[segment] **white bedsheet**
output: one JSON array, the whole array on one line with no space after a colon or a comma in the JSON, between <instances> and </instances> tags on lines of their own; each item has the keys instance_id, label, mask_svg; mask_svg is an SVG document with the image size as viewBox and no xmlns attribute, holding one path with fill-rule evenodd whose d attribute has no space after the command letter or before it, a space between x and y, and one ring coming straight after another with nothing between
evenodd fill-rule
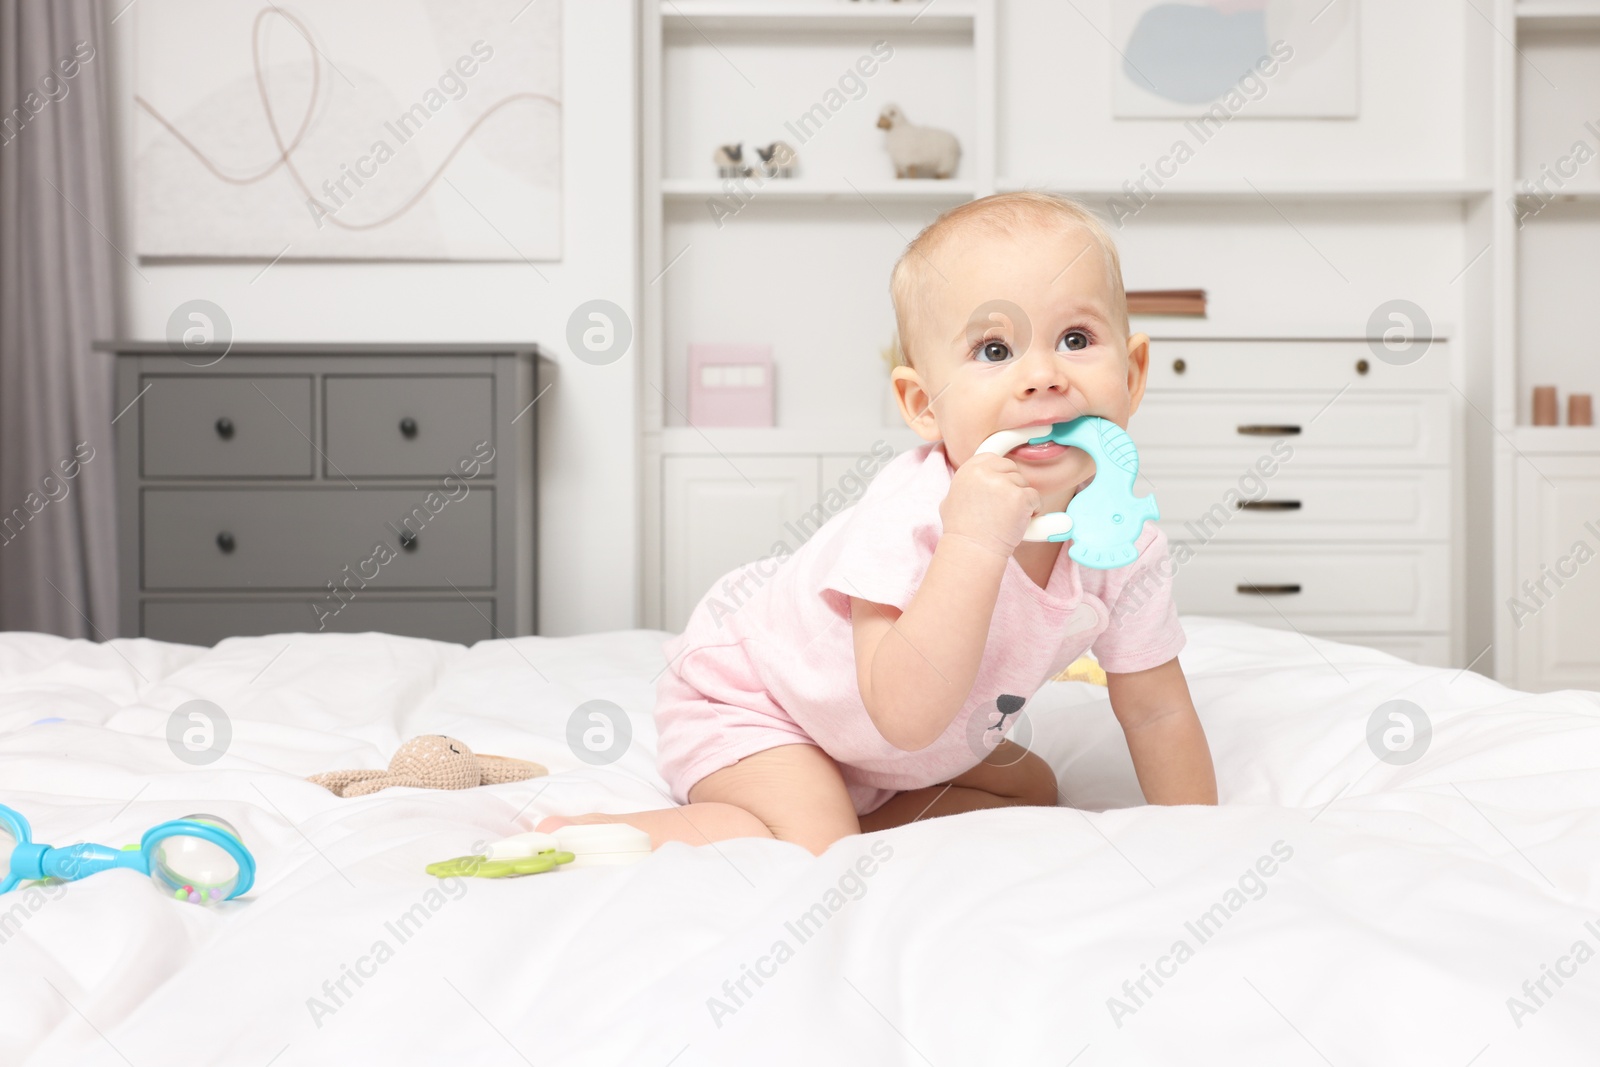
<instances>
[{"instance_id":1,"label":"white bedsheet","mask_svg":"<svg viewBox=\"0 0 1600 1067\"><path fill-rule=\"evenodd\" d=\"M421 868L556 813L661 806L649 710L663 633L643 631L457 646L369 634L230 639L212 650L132 639L98 645L27 634L0 634L0 801L25 813L42 842L128 844L155 822L204 810L239 826L260 863L254 892L217 912L174 903L127 871L0 900L0 1064L288 1067L304 1064L938 1064L1596 1064L1600 1050L1600 697L1593 693L1518 694L1472 673L1414 667L1380 653L1214 619L1186 617L1185 669L1214 751L1223 804L1215 809L1143 808L1103 689L1053 683L1028 704L1035 748L1053 762L1070 807L975 813L840 842L822 859L773 841L666 847L640 865L441 885ZM300 778L328 769L383 765L403 738L446 732L480 751L543 761L550 778L454 793L398 789L345 801ZM600 697L629 709L635 742L621 761L597 769L577 760L564 739L573 708ZM215 701L232 720L231 749L210 767L181 763L164 740L169 713L194 697ZM1433 721L1431 748L1409 767L1379 762L1365 740L1370 712L1395 697L1415 701Z\"/></svg>"}]
</instances>

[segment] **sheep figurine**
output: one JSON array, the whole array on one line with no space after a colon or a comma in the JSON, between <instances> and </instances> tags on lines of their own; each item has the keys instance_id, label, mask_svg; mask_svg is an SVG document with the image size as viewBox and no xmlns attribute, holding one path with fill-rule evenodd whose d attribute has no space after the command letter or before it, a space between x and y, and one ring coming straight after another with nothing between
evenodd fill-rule
<instances>
[{"instance_id":1,"label":"sheep figurine","mask_svg":"<svg viewBox=\"0 0 1600 1067\"><path fill-rule=\"evenodd\" d=\"M887 130L887 147L898 178L931 177L947 180L955 174L960 157L960 145L954 135L944 130L913 125L898 107L892 104L882 110L877 122L879 128Z\"/></svg>"},{"instance_id":2,"label":"sheep figurine","mask_svg":"<svg viewBox=\"0 0 1600 1067\"><path fill-rule=\"evenodd\" d=\"M718 169L718 177L725 178L747 177L754 174L755 168L743 161L743 143L720 145L714 152L713 161Z\"/></svg>"},{"instance_id":3,"label":"sheep figurine","mask_svg":"<svg viewBox=\"0 0 1600 1067\"><path fill-rule=\"evenodd\" d=\"M764 176L786 178L793 177L797 161L797 154L789 144L780 140L763 147L756 145L755 150Z\"/></svg>"}]
</instances>

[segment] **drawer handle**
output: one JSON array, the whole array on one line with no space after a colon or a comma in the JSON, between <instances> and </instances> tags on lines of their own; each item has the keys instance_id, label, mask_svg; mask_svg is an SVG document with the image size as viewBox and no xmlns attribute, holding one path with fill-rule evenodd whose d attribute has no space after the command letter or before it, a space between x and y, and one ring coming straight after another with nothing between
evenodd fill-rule
<instances>
[{"instance_id":1,"label":"drawer handle","mask_svg":"<svg viewBox=\"0 0 1600 1067\"><path fill-rule=\"evenodd\" d=\"M215 430L219 437L226 440L232 438L236 429L230 418L224 416L217 419L215 425Z\"/></svg>"},{"instance_id":2,"label":"drawer handle","mask_svg":"<svg viewBox=\"0 0 1600 1067\"><path fill-rule=\"evenodd\" d=\"M399 543L402 549L408 551L415 551L418 540L417 535L409 529L404 529L399 536Z\"/></svg>"},{"instance_id":3,"label":"drawer handle","mask_svg":"<svg viewBox=\"0 0 1600 1067\"><path fill-rule=\"evenodd\" d=\"M1246 500L1239 503L1238 510L1273 511L1293 511L1301 509L1302 505L1301 501L1293 500L1271 501L1272 500L1250 501Z\"/></svg>"},{"instance_id":4,"label":"drawer handle","mask_svg":"<svg viewBox=\"0 0 1600 1067\"><path fill-rule=\"evenodd\" d=\"M1187 369L1186 361L1182 358L1174 359L1173 366L1173 370L1175 374L1182 375Z\"/></svg>"},{"instance_id":5,"label":"drawer handle","mask_svg":"<svg viewBox=\"0 0 1600 1067\"><path fill-rule=\"evenodd\" d=\"M226 554L231 553L235 550L236 544L234 537L230 532L224 531L218 534L216 540L216 544L221 551Z\"/></svg>"},{"instance_id":6,"label":"drawer handle","mask_svg":"<svg viewBox=\"0 0 1600 1067\"><path fill-rule=\"evenodd\" d=\"M408 416L401 419L399 423L399 428L401 435L408 439L416 438L418 431L418 424L414 418Z\"/></svg>"},{"instance_id":7,"label":"drawer handle","mask_svg":"<svg viewBox=\"0 0 1600 1067\"><path fill-rule=\"evenodd\" d=\"M1237 431L1240 435L1255 436L1286 436L1299 435L1302 431L1301 427L1296 425L1246 424L1237 426Z\"/></svg>"},{"instance_id":8,"label":"drawer handle","mask_svg":"<svg viewBox=\"0 0 1600 1067\"><path fill-rule=\"evenodd\" d=\"M1301 592L1301 585L1297 583L1289 584L1267 584L1241 583L1236 586L1236 592L1243 595L1255 594L1268 595L1286 595L1297 594Z\"/></svg>"},{"instance_id":9,"label":"drawer handle","mask_svg":"<svg viewBox=\"0 0 1600 1067\"><path fill-rule=\"evenodd\" d=\"M1363 376L1369 373L1370 367L1369 361L1363 358L1357 361L1355 368L1358 374Z\"/></svg>"}]
</instances>

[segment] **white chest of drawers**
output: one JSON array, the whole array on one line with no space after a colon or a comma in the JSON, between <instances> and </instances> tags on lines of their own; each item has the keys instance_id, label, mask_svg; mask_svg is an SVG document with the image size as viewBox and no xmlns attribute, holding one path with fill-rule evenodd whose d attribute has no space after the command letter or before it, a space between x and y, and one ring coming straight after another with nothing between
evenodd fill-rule
<instances>
[{"instance_id":1,"label":"white chest of drawers","mask_svg":"<svg viewBox=\"0 0 1600 1067\"><path fill-rule=\"evenodd\" d=\"M1380 360L1364 340L1207 339L1153 340L1147 394L1130 427L1141 450L1143 487L1155 493L1176 563L1175 592L1180 612L1228 617L1384 649L1422 663L1443 666L1458 661L1459 451L1447 343L1437 338L1420 359L1402 366Z\"/></svg>"},{"instance_id":2,"label":"white chest of drawers","mask_svg":"<svg viewBox=\"0 0 1600 1067\"><path fill-rule=\"evenodd\" d=\"M378 631L466 643L535 631L535 384L540 358L534 346L234 344L221 359L206 353L175 355L165 343L118 343L99 346L117 354L120 633L204 645L228 636L303 631Z\"/></svg>"}]
</instances>

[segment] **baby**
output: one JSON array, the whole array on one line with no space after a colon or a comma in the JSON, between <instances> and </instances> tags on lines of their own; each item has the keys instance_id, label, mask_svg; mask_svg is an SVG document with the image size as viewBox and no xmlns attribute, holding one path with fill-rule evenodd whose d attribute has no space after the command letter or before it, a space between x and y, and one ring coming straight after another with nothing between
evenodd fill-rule
<instances>
[{"instance_id":1,"label":"baby","mask_svg":"<svg viewBox=\"0 0 1600 1067\"><path fill-rule=\"evenodd\" d=\"M702 598L683 633L664 646L670 665L657 684L658 765L679 807L631 814L548 818L541 831L574 822L625 822L648 832L656 845L671 840L700 844L736 837L776 837L820 853L840 837L981 808L1058 803L1057 778L1044 760L1002 736L1038 687L1091 647L1107 674L1110 699L1148 803L1214 804L1217 792L1208 746L1176 656L1186 643L1170 593L1166 538L1153 523L1143 528L1135 562L1115 570L1085 569L1069 559L1062 543L1022 541L1033 514L1060 511L1094 475L1087 453L1053 443L1020 446L1004 456L974 453L994 432L1097 415L1126 428L1145 391L1150 339L1131 334L1117 250L1098 220L1071 201L1035 193L1008 193L971 202L943 214L913 240L893 269L891 285L902 356L891 377L904 421L927 442L886 465L857 504L835 516L789 557L750 563L713 586L751 592L733 613Z\"/></svg>"}]
</instances>

